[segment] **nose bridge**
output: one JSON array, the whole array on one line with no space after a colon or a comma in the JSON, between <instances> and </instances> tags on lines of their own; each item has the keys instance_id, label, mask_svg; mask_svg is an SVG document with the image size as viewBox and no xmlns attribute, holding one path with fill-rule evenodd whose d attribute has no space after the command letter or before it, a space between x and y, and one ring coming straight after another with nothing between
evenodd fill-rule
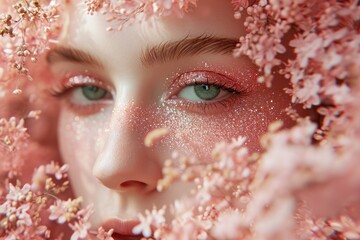
<instances>
[{"instance_id":1,"label":"nose bridge","mask_svg":"<svg viewBox=\"0 0 360 240\"><path fill-rule=\"evenodd\" d=\"M150 129L152 124L147 112L147 106L133 101L125 103L117 103L113 111L109 129L109 133L106 142L93 167L93 173L96 178L109 188L121 191L133 191L135 190L148 191L156 189L157 180L161 177L161 166L159 152L153 149L146 148L144 144L144 139L146 132Z\"/></svg>"},{"instance_id":2,"label":"nose bridge","mask_svg":"<svg viewBox=\"0 0 360 240\"><path fill-rule=\"evenodd\" d=\"M121 132L126 132L130 133L132 137L143 138L145 133L149 127L153 124L149 118L152 114L150 112L150 107L144 103L138 101L132 100L125 104L123 103L117 104L113 111L111 122L111 126L115 129L116 127Z\"/></svg>"}]
</instances>

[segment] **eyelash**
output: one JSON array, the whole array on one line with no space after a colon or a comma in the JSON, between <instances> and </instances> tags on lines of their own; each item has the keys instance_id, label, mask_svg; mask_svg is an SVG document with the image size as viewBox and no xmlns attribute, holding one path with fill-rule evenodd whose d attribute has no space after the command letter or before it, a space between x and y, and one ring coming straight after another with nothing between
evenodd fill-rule
<instances>
[{"instance_id":1,"label":"eyelash","mask_svg":"<svg viewBox=\"0 0 360 240\"><path fill-rule=\"evenodd\" d=\"M225 75L209 71L196 71L194 72L186 72L180 75L180 77L176 78L173 83L169 94L167 98L169 103L184 110L199 114L215 113L219 111L223 111L232 107L236 100L245 96L249 93L249 89L243 87L236 83L236 81L232 81ZM211 85L216 87L223 91L228 91L231 95L219 101L192 101L181 98L176 99L178 94L186 87L198 85L203 85L201 84ZM71 77L62 82L60 82L51 89L49 90L51 95L61 98L73 90L86 86L93 86L104 89L113 96L109 88L105 88L101 81L98 81L89 76L84 76L83 80L76 83L70 82ZM100 101L94 101L90 104L75 104L68 100L66 102L71 109L82 115L89 115L98 112L104 105L104 103ZM191 79L181 81L181 78L189 74L195 74L198 73L204 73L219 76L211 81L206 77L206 81L202 81ZM229 79L229 81L222 81L217 79L222 78Z\"/></svg>"},{"instance_id":2,"label":"eyelash","mask_svg":"<svg viewBox=\"0 0 360 240\"><path fill-rule=\"evenodd\" d=\"M211 75L216 75L217 77L209 82L209 77L204 81L195 81L192 79L188 79L184 81L180 81L180 83L174 84L176 90L171 95L169 99L172 104L179 106L183 109L189 111L199 114L214 114L218 112L221 112L230 108L235 104L237 100L246 96L250 93L250 89L241 85L234 80L232 80L228 77L226 75L210 71L199 71L183 73L180 77L176 78L174 82L178 82L181 77L191 73L205 73ZM208 101L196 102L183 99L176 99L176 101L171 101L173 96L175 96L185 87L199 85L203 85L201 84L212 85L221 89L228 91L231 95L224 99L219 101ZM220 78L227 79L227 81L217 80ZM180 104L177 102L180 101Z\"/></svg>"},{"instance_id":3,"label":"eyelash","mask_svg":"<svg viewBox=\"0 0 360 240\"><path fill-rule=\"evenodd\" d=\"M76 75L72 77L67 77L64 81L60 81L55 85L49 89L49 93L53 96L59 98L63 98L72 91L79 88L86 86L94 86L105 90L113 96L109 88L104 86L103 82L94 79L93 77L80 75L78 76ZM76 104L65 98L65 102L68 107L80 115L89 115L97 112L106 105L103 101L94 101L90 104ZM81 76L83 79L75 83L71 82L70 79Z\"/></svg>"}]
</instances>

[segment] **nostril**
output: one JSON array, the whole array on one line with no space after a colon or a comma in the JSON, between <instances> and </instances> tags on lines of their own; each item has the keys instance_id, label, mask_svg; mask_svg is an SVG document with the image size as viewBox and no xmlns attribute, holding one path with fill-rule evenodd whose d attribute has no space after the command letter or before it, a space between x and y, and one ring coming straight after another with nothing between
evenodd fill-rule
<instances>
[{"instance_id":1,"label":"nostril","mask_svg":"<svg viewBox=\"0 0 360 240\"><path fill-rule=\"evenodd\" d=\"M132 188L139 189L143 189L147 187L147 184L144 183L139 181L126 181L120 184L120 186L121 188L126 189Z\"/></svg>"}]
</instances>

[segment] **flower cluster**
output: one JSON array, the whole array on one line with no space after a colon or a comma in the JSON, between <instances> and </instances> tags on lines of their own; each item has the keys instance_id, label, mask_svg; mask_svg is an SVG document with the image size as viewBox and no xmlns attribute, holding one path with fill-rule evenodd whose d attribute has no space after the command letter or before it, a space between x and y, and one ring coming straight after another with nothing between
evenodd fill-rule
<instances>
[{"instance_id":1,"label":"flower cluster","mask_svg":"<svg viewBox=\"0 0 360 240\"><path fill-rule=\"evenodd\" d=\"M16 152L21 149L26 147L26 142L28 138L24 124L23 120L18 121L13 117L8 120L4 119L5 118L0 119L0 154L1 158L0 165L0 175L2 179L7 180L13 179L19 176L19 172L18 171L24 163L22 157L13 157L18 155ZM0 184L0 195L3 195L5 193L5 189Z\"/></svg>"},{"instance_id":2,"label":"flower cluster","mask_svg":"<svg viewBox=\"0 0 360 240\"><path fill-rule=\"evenodd\" d=\"M12 81L22 79L32 79L29 73L28 62L37 62L37 56L43 53L47 47L51 39L55 39L58 33L59 27L57 19L59 16L58 10L59 3L55 0L42 3L36 0L7 1L1 0L0 5L1 12L0 17L0 78L2 82ZM14 91L15 95L22 92L17 87Z\"/></svg>"},{"instance_id":3,"label":"flower cluster","mask_svg":"<svg viewBox=\"0 0 360 240\"><path fill-rule=\"evenodd\" d=\"M92 213L92 206L81 208L82 197L74 199L62 200L58 198L68 187L67 175L68 165L60 166L53 162L49 164L40 166L33 174L32 184L24 184L22 187L19 180L15 186L10 183L6 185L7 189L7 193L3 201L1 199L0 212L0 235L1 239L63 239L66 231L72 230L71 240L84 239L92 239L111 240L112 229L107 232L101 228L97 231L91 231L91 225L88 220ZM68 229L62 227L58 236L54 234L56 229L50 221L54 221L59 225L67 224Z\"/></svg>"},{"instance_id":4,"label":"flower cluster","mask_svg":"<svg viewBox=\"0 0 360 240\"><path fill-rule=\"evenodd\" d=\"M13 186L11 183L9 186L9 191L6 197L6 201L0 206L1 226L0 236L6 236L6 239L22 239L26 236L32 239L42 239L42 237L46 238L49 236L49 232L46 226L40 224L41 220L40 216L38 213L43 207L47 199L40 196L34 196L33 192L29 190L32 188L29 184L25 184L21 189L19 186Z\"/></svg>"},{"instance_id":5,"label":"flower cluster","mask_svg":"<svg viewBox=\"0 0 360 240\"><path fill-rule=\"evenodd\" d=\"M303 120L299 125L291 129L281 130L281 122L275 122L269 127L269 131L261 140L263 147L268 150L261 154L250 154L244 144L245 138L234 139L231 143L219 143L213 151L213 157L214 161L205 163L200 166L187 158L180 157L169 162L164 169L164 178L159 181L158 189L164 190L164 186L177 179L196 183L192 196L176 201L170 208L174 218L171 223L159 225L154 233L155 239L300 239L358 239L360 235L359 219L353 219L339 208L349 207L353 204L358 204L359 197L354 191L359 187L359 178L350 180L345 178L353 174L351 169L358 164L353 154L358 150L353 151L350 158L345 157L343 152L336 152L334 148L329 145L310 145L316 130L316 125L307 120ZM349 189L344 196L336 199L337 194L334 190L338 181L343 181L341 186ZM310 186L320 184L322 189L313 190ZM141 225L146 226L148 220L142 217ZM320 210L319 201L324 205L321 213L317 214ZM334 214L339 217L329 218ZM326 189L331 189L329 193ZM354 202L354 197L358 199Z\"/></svg>"},{"instance_id":6,"label":"flower cluster","mask_svg":"<svg viewBox=\"0 0 360 240\"><path fill-rule=\"evenodd\" d=\"M360 41L356 22L360 20L360 9L357 1L338 1L334 0L325 2L297 1L271 0L267 1L259 1L255 4L249 6L248 1L233 1L238 11L237 17L241 16L240 12L244 12L244 24L248 33L240 37L238 46L234 55L246 55L263 70L263 75L258 78L258 82L264 82L270 86L276 72L283 75L290 80L292 87L286 91L292 96L294 102L301 103L306 108L317 106L324 106L317 111L322 115L326 115L322 128L326 130L332 120L338 118L344 111L344 105L351 101L349 86L347 80L353 68L359 68L359 47ZM285 53L290 46L295 53L293 57L287 57Z\"/></svg>"},{"instance_id":7,"label":"flower cluster","mask_svg":"<svg viewBox=\"0 0 360 240\"><path fill-rule=\"evenodd\" d=\"M134 21L142 21L147 19L153 16L162 16L175 15L179 17L183 16L187 12L196 5L197 0L153 0L149 1L145 0L140 0L128 1L122 0L118 1L102 0L84 0L87 7L88 13L93 14L99 12L103 14L108 15L108 22L116 22L117 26L116 29L120 30L126 25L130 24ZM107 30L114 30L110 26Z\"/></svg>"}]
</instances>

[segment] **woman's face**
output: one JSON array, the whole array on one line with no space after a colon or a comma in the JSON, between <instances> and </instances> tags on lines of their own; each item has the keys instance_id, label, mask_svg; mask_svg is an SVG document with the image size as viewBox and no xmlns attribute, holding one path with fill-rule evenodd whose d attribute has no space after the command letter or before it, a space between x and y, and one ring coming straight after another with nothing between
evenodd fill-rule
<instances>
[{"instance_id":1,"label":"woman's face","mask_svg":"<svg viewBox=\"0 0 360 240\"><path fill-rule=\"evenodd\" d=\"M119 31L108 32L104 30L110 25L102 15L86 15L81 8L73 6L65 34L58 46L49 52L48 59L55 79L52 88L62 100L58 131L60 148L64 162L70 164L70 176L76 194L83 196L85 204L94 203L95 212L93 222L95 228L113 217L126 221L135 219L139 213L154 206L161 207L188 192L190 186L179 182L163 192L156 192L157 181L162 177L162 167L165 160L169 159L175 150L181 155L196 157L200 161L211 161L211 152L215 144L241 135L247 137L247 145L252 151L260 150L259 138L266 130L269 123L278 119L283 119L288 126L292 123L283 111L289 104L290 100L283 90L286 84L280 85L279 81L270 89L256 82L259 70L245 57L234 58L231 52L239 36L245 35L241 20L234 20L232 7L229 1L208 0L199 2L198 7L181 19L174 16L134 24ZM144 139L148 133L157 128L167 128L169 133L151 147L145 146Z\"/></svg>"}]
</instances>

